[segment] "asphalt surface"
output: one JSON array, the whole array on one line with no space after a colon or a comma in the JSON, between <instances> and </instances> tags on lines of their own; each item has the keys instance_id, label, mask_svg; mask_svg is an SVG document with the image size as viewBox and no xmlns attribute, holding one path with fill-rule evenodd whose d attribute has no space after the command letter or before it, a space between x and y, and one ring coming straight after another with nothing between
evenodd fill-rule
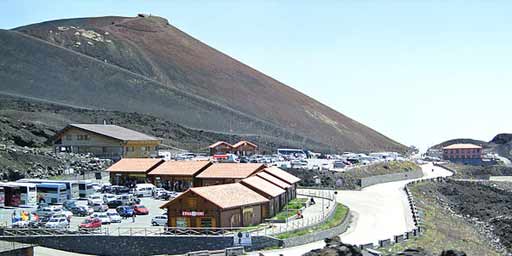
<instances>
[{"instance_id":1,"label":"asphalt surface","mask_svg":"<svg viewBox=\"0 0 512 256\"><path fill-rule=\"evenodd\" d=\"M379 184L368 187L360 191L338 191L338 196L337 200L349 207L351 212L354 216L353 222L349 230L340 236L341 240L345 243L356 244L376 243L380 240L391 238L395 235L400 234L413 229L414 225L405 192L403 191L404 187L410 180ZM311 250L324 247L325 243L322 241L318 241L312 243L296 247L262 252L265 256L276 255L301 255ZM422 178L443 177L452 175L452 173L431 164L421 166L425 176ZM259 252L252 254L256 256Z\"/></svg>"}]
</instances>

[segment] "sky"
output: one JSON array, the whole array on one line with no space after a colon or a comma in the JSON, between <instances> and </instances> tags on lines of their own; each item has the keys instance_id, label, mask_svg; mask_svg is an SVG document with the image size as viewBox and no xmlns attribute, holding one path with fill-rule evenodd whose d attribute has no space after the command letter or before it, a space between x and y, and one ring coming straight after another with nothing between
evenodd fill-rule
<instances>
[{"instance_id":1,"label":"sky","mask_svg":"<svg viewBox=\"0 0 512 256\"><path fill-rule=\"evenodd\" d=\"M364 0L342 1L215 1L129 0L45 1L1 0L0 5L0 29L8 29L23 25L56 19L112 15L135 16L139 13L147 13L167 18L171 24L211 46L276 79L314 98L336 110L406 145L415 145L423 149L448 139L457 138L471 138L489 141L498 133L512 132L512 120L509 116L509 100L512 95L512 37L510 30L512 23L512 1L368 1Z\"/></svg>"}]
</instances>

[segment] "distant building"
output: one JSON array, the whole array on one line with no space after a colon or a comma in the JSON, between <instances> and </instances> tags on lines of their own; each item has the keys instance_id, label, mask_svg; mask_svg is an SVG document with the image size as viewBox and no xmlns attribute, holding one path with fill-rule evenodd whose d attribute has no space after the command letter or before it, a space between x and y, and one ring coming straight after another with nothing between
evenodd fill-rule
<instances>
[{"instance_id":1,"label":"distant building","mask_svg":"<svg viewBox=\"0 0 512 256\"><path fill-rule=\"evenodd\" d=\"M483 148L477 145L471 144L452 144L454 145L447 146L443 148L443 159L453 162L457 162L467 164L482 164Z\"/></svg>"},{"instance_id":2,"label":"distant building","mask_svg":"<svg viewBox=\"0 0 512 256\"><path fill-rule=\"evenodd\" d=\"M224 154L231 153L233 149L233 146L230 144L226 142L222 141L219 141L209 146L210 155Z\"/></svg>"},{"instance_id":3,"label":"distant building","mask_svg":"<svg viewBox=\"0 0 512 256\"><path fill-rule=\"evenodd\" d=\"M241 141L231 146L234 148L232 149L234 153L240 156L249 156L254 154L257 152L258 146L255 144L251 142L247 141Z\"/></svg>"},{"instance_id":4,"label":"distant building","mask_svg":"<svg viewBox=\"0 0 512 256\"><path fill-rule=\"evenodd\" d=\"M183 192L191 187L197 187L201 185L198 179L195 177L213 164L209 161L167 161L150 172L148 176L149 176L155 185L173 191Z\"/></svg>"},{"instance_id":5,"label":"distant building","mask_svg":"<svg viewBox=\"0 0 512 256\"><path fill-rule=\"evenodd\" d=\"M144 158L157 156L158 147L160 143L159 139L139 132L115 125L91 124L70 124L55 135L54 140L55 150L61 152L86 153L90 153L98 157L115 159L115 160L126 157L133 158Z\"/></svg>"},{"instance_id":6,"label":"distant building","mask_svg":"<svg viewBox=\"0 0 512 256\"><path fill-rule=\"evenodd\" d=\"M215 163L202 172L196 176L198 186L207 186L223 184L234 183L238 182L255 174L267 167L263 164L251 163L242 164L238 163Z\"/></svg>"},{"instance_id":7,"label":"distant building","mask_svg":"<svg viewBox=\"0 0 512 256\"><path fill-rule=\"evenodd\" d=\"M243 140L233 145L229 143L223 141L219 141L209 146L210 155L221 155L231 153L241 156L247 156L252 155L256 153L258 149L257 145L251 142Z\"/></svg>"}]
</instances>

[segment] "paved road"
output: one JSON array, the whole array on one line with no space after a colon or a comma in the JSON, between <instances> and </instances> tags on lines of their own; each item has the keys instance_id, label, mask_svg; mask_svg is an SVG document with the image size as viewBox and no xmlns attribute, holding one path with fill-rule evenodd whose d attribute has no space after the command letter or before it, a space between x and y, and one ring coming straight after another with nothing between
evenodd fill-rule
<instances>
[{"instance_id":1,"label":"paved road","mask_svg":"<svg viewBox=\"0 0 512 256\"><path fill-rule=\"evenodd\" d=\"M354 244L376 243L380 240L391 238L395 235L414 229L412 217L408 204L405 192L403 190L404 186L410 181L393 182L380 184L368 187L360 191L339 191L338 196L338 201L348 206L355 217L350 229L345 233L340 236L343 242ZM323 241L316 242L296 247L264 252L264 255L301 255L313 249L321 248L325 245ZM452 175L452 173L441 168L435 167L431 164L421 166L424 173L424 178L443 177Z\"/></svg>"}]
</instances>

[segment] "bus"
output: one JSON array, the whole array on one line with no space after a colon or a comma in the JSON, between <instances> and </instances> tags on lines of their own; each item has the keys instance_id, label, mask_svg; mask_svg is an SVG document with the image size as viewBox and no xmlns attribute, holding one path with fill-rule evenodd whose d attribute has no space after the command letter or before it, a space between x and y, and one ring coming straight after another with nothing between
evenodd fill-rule
<instances>
[{"instance_id":1,"label":"bus","mask_svg":"<svg viewBox=\"0 0 512 256\"><path fill-rule=\"evenodd\" d=\"M40 203L57 204L61 204L65 201L67 200L68 194L67 190L65 185L61 183L38 183L40 184L36 184L37 192L37 201Z\"/></svg>"},{"instance_id":2,"label":"bus","mask_svg":"<svg viewBox=\"0 0 512 256\"><path fill-rule=\"evenodd\" d=\"M66 186L67 194L67 199L79 199L79 186L77 181L71 180L55 180L35 179L20 179L22 180L18 180L18 182L22 182L38 184L43 183L54 183L63 184Z\"/></svg>"},{"instance_id":3,"label":"bus","mask_svg":"<svg viewBox=\"0 0 512 256\"><path fill-rule=\"evenodd\" d=\"M277 154L283 157L288 158L306 158L307 156L306 152L304 150L300 149L278 148L280 149L277 149Z\"/></svg>"},{"instance_id":4,"label":"bus","mask_svg":"<svg viewBox=\"0 0 512 256\"><path fill-rule=\"evenodd\" d=\"M37 205L37 190L36 185L31 183L11 182L1 183L0 185L3 189L4 195L4 206L19 207L33 207Z\"/></svg>"},{"instance_id":5,"label":"bus","mask_svg":"<svg viewBox=\"0 0 512 256\"><path fill-rule=\"evenodd\" d=\"M93 186L94 185L92 181L84 180L82 180L78 182L79 192L79 198L86 198L90 195L96 193L96 192Z\"/></svg>"}]
</instances>

